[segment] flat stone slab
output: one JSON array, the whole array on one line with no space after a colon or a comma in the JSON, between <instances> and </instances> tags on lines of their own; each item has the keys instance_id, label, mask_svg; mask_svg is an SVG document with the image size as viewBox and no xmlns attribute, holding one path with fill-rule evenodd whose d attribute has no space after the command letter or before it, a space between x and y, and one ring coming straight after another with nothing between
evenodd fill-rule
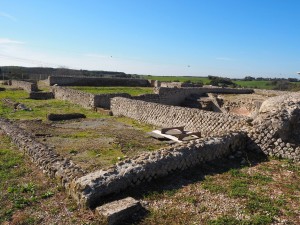
<instances>
[{"instance_id":1,"label":"flat stone slab","mask_svg":"<svg viewBox=\"0 0 300 225\"><path fill-rule=\"evenodd\" d=\"M142 209L140 202L131 197L129 197L116 201L111 202L107 204L100 206L96 208L96 213L105 218L105 219L109 225L122 224L122 220L123 221L129 218L135 213Z\"/></svg>"}]
</instances>

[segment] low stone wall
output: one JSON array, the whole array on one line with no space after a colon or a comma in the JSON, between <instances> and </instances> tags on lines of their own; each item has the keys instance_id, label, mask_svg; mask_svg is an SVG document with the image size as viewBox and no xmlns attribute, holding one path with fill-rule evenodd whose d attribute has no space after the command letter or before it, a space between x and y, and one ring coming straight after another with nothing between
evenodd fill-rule
<instances>
[{"instance_id":1,"label":"low stone wall","mask_svg":"<svg viewBox=\"0 0 300 225\"><path fill-rule=\"evenodd\" d=\"M144 95L134 96L129 97L134 100L139 100L147 102L159 103L160 102L160 98L158 94L142 94Z\"/></svg>"},{"instance_id":2,"label":"low stone wall","mask_svg":"<svg viewBox=\"0 0 300 225\"><path fill-rule=\"evenodd\" d=\"M125 160L120 162L106 170L100 170L86 175L76 180L71 186L71 193L81 206L88 207L92 207L105 196L115 193L117 193L131 186L135 186L143 182L147 182L158 177L162 177L177 170L183 170L205 162L213 160L217 158L223 157L231 153L244 147L247 139L246 135L242 133L233 133L225 136L205 139L193 141L186 144L180 144L173 147L166 148L150 153L145 153L134 158Z\"/></svg>"},{"instance_id":3,"label":"low stone wall","mask_svg":"<svg viewBox=\"0 0 300 225\"><path fill-rule=\"evenodd\" d=\"M45 145L37 141L28 133L22 129L6 119L0 118L0 127L11 139L14 144L19 147L19 149L23 151L30 156L33 162L37 164L41 169L50 176L57 178L62 185L67 188L70 182L75 178L83 176L86 172L82 170L79 166L75 165L71 160L63 157L58 154L52 149Z\"/></svg>"},{"instance_id":4,"label":"low stone wall","mask_svg":"<svg viewBox=\"0 0 300 225\"><path fill-rule=\"evenodd\" d=\"M131 95L130 95L126 93L118 93L114 94L104 94L94 95L94 107L98 107L108 109L110 109L111 101L112 98L117 97L131 98Z\"/></svg>"},{"instance_id":5,"label":"low stone wall","mask_svg":"<svg viewBox=\"0 0 300 225\"><path fill-rule=\"evenodd\" d=\"M54 96L53 92L30 92L29 94L29 98L31 99L42 100L53 99L54 97Z\"/></svg>"},{"instance_id":6,"label":"low stone wall","mask_svg":"<svg viewBox=\"0 0 300 225\"><path fill-rule=\"evenodd\" d=\"M300 161L300 92L293 93L290 93L267 99L262 105L256 118L253 122L253 128L248 132L250 137L256 143L251 147L255 148L260 147L267 155L290 159L294 161Z\"/></svg>"},{"instance_id":7,"label":"low stone wall","mask_svg":"<svg viewBox=\"0 0 300 225\"><path fill-rule=\"evenodd\" d=\"M259 94L271 97L276 96L288 94L293 92L286 91L274 90L258 89L254 89L254 92L257 94Z\"/></svg>"},{"instance_id":8,"label":"low stone wall","mask_svg":"<svg viewBox=\"0 0 300 225\"><path fill-rule=\"evenodd\" d=\"M86 77L77 77L55 76L49 76L48 79L47 83L50 87L51 86L56 84L60 86L122 86L143 87L150 87L150 83L149 81L145 79L125 78L117 78L119 77L113 78L98 78L90 77L92 78Z\"/></svg>"},{"instance_id":9,"label":"low stone wall","mask_svg":"<svg viewBox=\"0 0 300 225\"><path fill-rule=\"evenodd\" d=\"M211 87L213 88L205 87L185 88L166 88L162 87L160 88L156 88L155 91L156 94L159 94L160 98L160 102L161 104L172 105L180 105L185 99L191 95L203 95L206 93L227 94L250 94L254 92L252 89L243 89L225 88L221 88Z\"/></svg>"},{"instance_id":10,"label":"low stone wall","mask_svg":"<svg viewBox=\"0 0 300 225\"><path fill-rule=\"evenodd\" d=\"M54 98L57 99L69 101L73 103L78 104L86 108L95 108L94 101L95 96L92 94L76 90L62 87L56 86L54 86L51 88L54 95Z\"/></svg>"},{"instance_id":11,"label":"low stone wall","mask_svg":"<svg viewBox=\"0 0 300 225\"><path fill-rule=\"evenodd\" d=\"M125 116L146 123L161 127L170 127L185 126L186 129L192 131L201 131L202 135L208 136L213 135L218 135L234 131L244 130L248 126L246 117L210 112L197 109L187 108L182 107L165 105L123 98L116 97L111 100L111 109L114 116Z\"/></svg>"},{"instance_id":12,"label":"low stone wall","mask_svg":"<svg viewBox=\"0 0 300 225\"><path fill-rule=\"evenodd\" d=\"M18 88L22 88L24 90L30 93L31 92L38 91L38 87L36 83L34 83L23 81L15 80L11 80L11 85Z\"/></svg>"},{"instance_id":13,"label":"low stone wall","mask_svg":"<svg viewBox=\"0 0 300 225\"><path fill-rule=\"evenodd\" d=\"M86 108L94 108L99 107L107 109L110 109L110 100L115 97L122 97L131 98L131 95L127 94L128 93L107 94L102 94L96 95L77 90L76 90L69 88L57 86L52 86L51 88L55 98L57 99L69 101L73 103L78 104Z\"/></svg>"}]
</instances>

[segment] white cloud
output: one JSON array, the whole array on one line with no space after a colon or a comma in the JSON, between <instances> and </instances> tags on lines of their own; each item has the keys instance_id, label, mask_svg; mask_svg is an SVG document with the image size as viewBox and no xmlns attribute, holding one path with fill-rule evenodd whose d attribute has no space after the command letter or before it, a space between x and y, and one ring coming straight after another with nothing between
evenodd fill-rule
<instances>
[{"instance_id":1,"label":"white cloud","mask_svg":"<svg viewBox=\"0 0 300 225\"><path fill-rule=\"evenodd\" d=\"M24 42L19 41L7 38L0 38L0 45L4 45L19 44L24 44Z\"/></svg>"},{"instance_id":2,"label":"white cloud","mask_svg":"<svg viewBox=\"0 0 300 225\"><path fill-rule=\"evenodd\" d=\"M13 21L17 21L16 17L13 16L9 14L4 12L0 12L0 17L3 17Z\"/></svg>"}]
</instances>

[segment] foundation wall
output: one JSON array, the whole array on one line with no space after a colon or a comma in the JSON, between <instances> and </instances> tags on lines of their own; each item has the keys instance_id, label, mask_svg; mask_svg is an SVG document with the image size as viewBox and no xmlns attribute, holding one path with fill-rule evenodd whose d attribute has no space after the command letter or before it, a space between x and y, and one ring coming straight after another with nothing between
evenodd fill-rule
<instances>
[{"instance_id":1,"label":"foundation wall","mask_svg":"<svg viewBox=\"0 0 300 225\"><path fill-rule=\"evenodd\" d=\"M15 80L11 80L10 86L11 85L15 87L20 88L21 88L27 92L31 92L38 91L38 88L36 83L34 83L23 81Z\"/></svg>"},{"instance_id":2,"label":"foundation wall","mask_svg":"<svg viewBox=\"0 0 300 225\"><path fill-rule=\"evenodd\" d=\"M145 153L134 158L125 160L120 162L106 170L100 170L86 175L76 180L71 186L72 194L81 206L86 207L92 207L96 205L96 203L104 197L111 194L117 193L131 186L136 186L143 182L148 182L156 178L165 176L177 170L183 170L199 164L211 161L215 159L223 157L237 150L241 149L245 144L247 137L244 133L233 133L232 134L220 137L211 138L190 142L188 143L166 148L150 153Z\"/></svg>"},{"instance_id":3,"label":"foundation wall","mask_svg":"<svg viewBox=\"0 0 300 225\"><path fill-rule=\"evenodd\" d=\"M192 131L201 131L203 136L218 135L232 131L242 130L246 128L247 126L246 118L244 117L205 111L197 109L187 108L182 107L165 105L123 98L116 97L111 100L111 109L114 116L124 116L159 127L170 127L185 126L186 129Z\"/></svg>"},{"instance_id":4,"label":"foundation wall","mask_svg":"<svg viewBox=\"0 0 300 225\"><path fill-rule=\"evenodd\" d=\"M71 77L49 76L47 82L48 85L51 86L56 84L60 86L127 86L138 87L136 86L143 87L150 87L150 83L148 80L144 79L124 78L98 78L78 77Z\"/></svg>"},{"instance_id":5,"label":"foundation wall","mask_svg":"<svg viewBox=\"0 0 300 225\"><path fill-rule=\"evenodd\" d=\"M185 99L186 98L193 94L199 95L203 95L207 93L230 94L250 94L254 92L252 89L243 89L223 88L209 88L205 87L185 88L166 88L162 87L160 88L156 88L155 91L156 94L159 94L160 98L160 102L161 104L172 105L180 105Z\"/></svg>"}]
</instances>

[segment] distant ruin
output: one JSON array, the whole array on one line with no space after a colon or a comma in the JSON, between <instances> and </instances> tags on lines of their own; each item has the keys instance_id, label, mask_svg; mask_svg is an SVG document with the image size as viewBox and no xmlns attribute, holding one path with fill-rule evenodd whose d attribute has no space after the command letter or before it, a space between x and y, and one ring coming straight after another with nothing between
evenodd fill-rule
<instances>
[{"instance_id":1,"label":"distant ruin","mask_svg":"<svg viewBox=\"0 0 300 225\"><path fill-rule=\"evenodd\" d=\"M113 116L123 116L162 128L183 126L190 131L201 132L202 136L200 139L175 145L153 152L140 155L134 158L126 159L105 170L100 170L88 173L71 161L58 155L54 150L45 145L38 142L29 134L6 119L0 119L0 127L11 137L13 142L22 150L31 156L32 160L48 174L57 178L60 182L82 207L95 207L103 197L150 180L209 161L226 156L243 148L255 152L263 151L266 155L286 158L298 162L300 161L300 92L288 93L270 98L264 101L260 100L251 101L243 100L236 101L224 100L215 95L238 94L251 94L255 91L251 89L240 89L209 87L179 87L174 88L166 87L154 87L153 94L134 96L125 93L105 94L92 94L61 86L75 85L110 86L150 86L152 82L143 79L56 77L51 76L47 79L49 85L58 84L51 87L51 94L44 94L46 99L51 96L57 99L66 100L84 107L93 109L98 107L111 110ZM11 85L21 88L31 93L35 93L38 89L36 84L19 81L11 81ZM193 97L200 108L184 107ZM243 107L244 112L236 112Z\"/></svg>"}]
</instances>

